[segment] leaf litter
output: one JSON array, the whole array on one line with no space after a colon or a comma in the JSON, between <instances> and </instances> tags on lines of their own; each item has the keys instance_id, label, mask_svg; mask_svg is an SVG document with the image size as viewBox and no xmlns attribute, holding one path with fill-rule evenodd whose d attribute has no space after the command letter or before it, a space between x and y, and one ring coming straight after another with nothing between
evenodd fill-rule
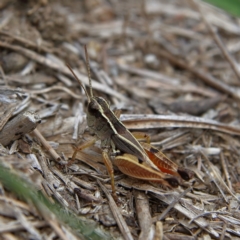
<instances>
[{"instance_id":1,"label":"leaf litter","mask_svg":"<svg viewBox=\"0 0 240 240\"><path fill-rule=\"evenodd\" d=\"M94 0L82 1L39 1L3 1L0 6L0 109L0 138L4 138L0 151L1 166L33 185L51 202L58 202L62 209L77 219L92 227L80 229L69 224L55 214L45 210L33 201L25 201L1 179L0 211L1 233L4 239L48 238L65 239L182 239L238 239L240 235L239 193L240 155L239 98L239 29L238 19L199 1L133 1ZM102 160L99 143L77 154L77 161L67 169L65 165L71 157L76 146L92 138L87 128L85 112L86 96L66 66L70 65L84 85L89 86L81 49L84 44L88 44L93 80L93 88L95 95L103 97L109 101L112 109L122 109L121 120L131 131L143 131L150 135L151 143L179 165L191 169L196 174L192 180L173 190L154 184L127 177L115 168L115 178L119 201L118 206L112 199L109 177Z\"/></svg>"}]
</instances>

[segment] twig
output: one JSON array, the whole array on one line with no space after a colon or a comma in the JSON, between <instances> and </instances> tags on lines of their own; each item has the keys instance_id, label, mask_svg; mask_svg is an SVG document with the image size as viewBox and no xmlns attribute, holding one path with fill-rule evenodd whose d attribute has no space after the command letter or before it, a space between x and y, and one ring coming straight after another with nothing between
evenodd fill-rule
<instances>
[{"instance_id":1,"label":"twig","mask_svg":"<svg viewBox=\"0 0 240 240\"><path fill-rule=\"evenodd\" d=\"M204 14L198 1L194 0L192 0L199 12L201 17L208 29L212 35L212 36L216 43L219 47L222 53L229 63L239 80L240 80L240 74L239 69L236 63L236 61L230 54L227 50L222 41L217 33L213 28L212 26L208 21L205 14Z\"/></svg>"},{"instance_id":2,"label":"twig","mask_svg":"<svg viewBox=\"0 0 240 240\"><path fill-rule=\"evenodd\" d=\"M152 71L153 70L140 69L132 66L128 66L124 64L117 64L117 66L120 70L128 72L134 74L144 77L154 79L161 82L173 85L179 84L180 80L175 78L173 78L166 76L165 75L158 72Z\"/></svg>"},{"instance_id":3,"label":"twig","mask_svg":"<svg viewBox=\"0 0 240 240\"><path fill-rule=\"evenodd\" d=\"M35 129L33 132L34 135L38 138L45 148L50 154L54 159L56 161L60 161L61 159L61 158L57 153L52 147L46 140L40 132L40 131L37 130L39 129Z\"/></svg>"},{"instance_id":4,"label":"twig","mask_svg":"<svg viewBox=\"0 0 240 240\"><path fill-rule=\"evenodd\" d=\"M10 142L16 140L20 138L24 135L34 130L41 121L37 114L27 111L23 113L18 115L7 123L0 132L0 143L4 146L8 145Z\"/></svg>"},{"instance_id":5,"label":"twig","mask_svg":"<svg viewBox=\"0 0 240 240\"><path fill-rule=\"evenodd\" d=\"M201 79L207 84L219 90L220 91L230 95L235 98L240 99L240 94L235 88L231 87L210 75L211 74L206 74L199 70L195 68L192 68L191 66L184 62L180 60L175 56L163 50L162 50L157 53L162 57L165 58L172 62L174 64L178 66L187 70L195 75Z\"/></svg>"},{"instance_id":6,"label":"twig","mask_svg":"<svg viewBox=\"0 0 240 240\"><path fill-rule=\"evenodd\" d=\"M22 210L27 211L33 214L34 214L34 212L32 208L30 206L25 203L15 199L13 199L9 197L5 196L0 196L0 201L11 204L12 205L17 206L19 208L24 209Z\"/></svg>"},{"instance_id":7,"label":"twig","mask_svg":"<svg viewBox=\"0 0 240 240\"><path fill-rule=\"evenodd\" d=\"M28 219L18 207L14 206L12 206L12 208L16 217L16 218L21 224L24 228L27 231L32 235L34 239L38 240L42 240L42 237L39 230L34 226L33 227L32 221Z\"/></svg>"},{"instance_id":8,"label":"twig","mask_svg":"<svg viewBox=\"0 0 240 240\"><path fill-rule=\"evenodd\" d=\"M96 197L92 194L89 194L89 191L86 190L77 186L72 180L71 178L73 178L66 175L62 174L62 172L58 170L59 169L53 167L52 170L53 173L60 179L62 180L67 187L69 191L69 192L77 194L81 199L84 199L89 202L98 202L98 203L102 201L102 199Z\"/></svg>"},{"instance_id":9,"label":"twig","mask_svg":"<svg viewBox=\"0 0 240 240\"><path fill-rule=\"evenodd\" d=\"M9 224L3 224L2 222L0 229L0 233L3 234L4 232L8 232L17 231L25 230L24 226L19 222L15 222L13 225L13 223ZM47 224L47 222L45 221L39 221L35 222L32 222L32 226L34 226L36 228L42 228L46 226Z\"/></svg>"},{"instance_id":10,"label":"twig","mask_svg":"<svg viewBox=\"0 0 240 240\"><path fill-rule=\"evenodd\" d=\"M47 67L60 72L72 78L72 74L71 73L67 67L63 65L60 65L45 57L35 52L16 45L13 45L3 42L0 41L0 47L6 48L18 52L35 61L38 63L43 65ZM124 101L128 101L128 100L125 96L114 90L105 85L99 83L93 80L92 81L92 86L93 88L101 91L118 98ZM77 71L75 71L75 72L77 76L84 84L88 85L88 79L89 78Z\"/></svg>"},{"instance_id":11,"label":"twig","mask_svg":"<svg viewBox=\"0 0 240 240\"><path fill-rule=\"evenodd\" d=\"M45 47L38 44L36 44L33 42L25 38L19 36L15 36L10 33L11 32L5 32L7 31L0 30L0 35L6 36L7 37L12 39L10 40L13 40L18 41L18 42L23 44L27 47L35 48L38 51L43 51L47 53L52 53L57 51L50 49L52 48Z\"/></svg>"},{"instance_id":12,"label":"twig","mask_svg":"<svg viewBox=\"0 0 240 240\"><path fill-rule=\"evenodd\" d=\"M235 135L240 135L240 128L231 125L223 124L213 120L196 117L185 116L165 115L155 115L129 114L122 114L120 119L128 129L134 130L153 129L164 128L168 127L189 128L202 129L206 129L213 130L230 134Z\"/></svg>"},{"instance_id":13,"label":"twig","mask_svg":"<svg viewBox=\"0 0 240 240\"><path fill-rule=\"evenodd\" d=\"M179 195L179 196L172 201L170 205L169 203L169 206L164 210L160 216L155 216L157 217L152 218L152 222L154 222L163 220L163 219L167 214L175 205L177 202L178 204L179 199L180 199L186 195L192 188L190 187L188 188L183 192L180 194Z\"/></svg>"},{"instance_id":14,"label":"twig","mask_svg":"<svg viewBox=\"0 0 240 240\"><path fill-rule=\"evenodd\" d=\"M98 180L97 181L101 188L104 192L108 199L110 208L115 219L122 234L124 238L124 239L129 240L133 240L133 238L132 236L129 228L122 216L116 204L111 195L107 190L103 184Z\"/></svg>"},{"instance_id":15,"label":"twig","mask_svg":"<svg viewBox=\"0 0 240 240\"><path fill-rule=\"evenodd\" d=\"M222 195L224 199L226 202L227 203L229 202L226 196L226 195L219 184L216 180L217 179L221 184L221 185L225 187L225 189L229 192L227 193L231 194L239 203L240 201L238 198L226 184L223 179L220 175L215 169L213 164L210 161L204 152L201 152L208 165L211 170L211 171L213 174L210 173L206 167L202 163L202 168L207 172L208 176L214 183ZM213 175L215 176L212 176Z\"/></svg>"},{"instance_id":16,"label":"twig","mask_svg":"<svg viewBox=\"0 0 240 240\"><path fill-rule=\"evenodd\" d=\"M7 106L1 105L4 107L1 107L1 113L2 111L0 118L0 132L4 126L7 122L13 115L14 110L15 112L16 107L16 103L11 103L9 104L5 105ZM0 94L1 96L1 92ZM0 134L1 136L1 132Z\"/></svg>"},{"instance_id":17,"label":"twig","mask_svg":"<svg viewBox=\"0 0 240 240\"><path fill-rule=\"evenodd\" d=\"M175 198L178 198L179 194L178 195L174 192L170 193L164 193L157 188L155 188L148 184L137 184L132 182L129 184L127 180L128 179L123 179L117 183L119 183L124 187L137 189L143 191L152 192L156 198L165 203L169 205L173 202ZM190 219L194 218L197 212L197 214L202 213L202 211L197 208L191 203L184 199L179 199L180 203L177 202L173 207L174 209L178 211L185 216ZM219 234L210 226L209 221L207 221L202 218L201 218L194 221L199 227L210 233L215 237L219 237Z\"/></svg>"},{"instance_id":18,"label":"twig","mask_svg":"<svg viewBox=\"0 0 240 240\"><path fill-rule=\"evenodd\" d=\"M224 240L225 238L225 236L227 228L227 225L224 221L224 223L221 234L220 240Z\"/></svg>"},{"instance_id":19,"label":"twig","mask_svg":"<svg viewBox=\"0 0 240 240\"><path fill-rule=\"evenodd\" d=\"M6 87L8 87L8 82L5 75L4 71L1 65L0 66L0 71L1 75Z\"/></svg>"},{"instance_id":20,"label":"twig","mask_svg":"<svg viewBox=\"0 0 240 240\"><path fill-rule=\"evenodd\" d=\"M152 224L150 210L148 198L145 193L135 190L134 193L135 200L136 206L136 212L138 217L138 221L141 229L141 232L138 239L140 240L151 239L151 237L153 234L153 226Z\"/></svg>"},{"instance_id":21,"label":"twig","mask_svg":"<svg viewBox=\"0 0 240 240\"><path fill-rule=\"evenodd\" d=\"M80 96L76 94L67 88L62 86L54 86L50 87L38 90L34 90L24 89L24 91L29 93L32 94L42 94L53 91L63 91L70 95L71 96L76 99L82 99L82 96Z\"/></svg>"},{"instance_id":22,"label":"twig","mask_svg":"<svg viewBox=\"0 0 240 240\"><path fill-rule=\"evenodd\" d=\"M158 240L161 239L162 240L163 238L163 225L161 221L157 221L159 222L156 222L156 229L155 233L154 240Z\"/></svg>"},{"instance_id":23,"label":"twig","mask_svg":"<svg viewBox=\"0 0 240 240\"><path fill-rule=\"evenodd\" d=\"M231 178L229 173L228 170L226 161L223 153L221 151L220 156L221 164L223 169L224 175L225 173L225 178L228 186L231 191L232 189Z\"/></svg>"},{"instance_id":24,"label":"twig","mask_svg":"<svg viewBox=\"0 0 240 240\"><path fill-rule=\"evenodd\" d=\"M208 211L210 212L205 212L196 216L189 221L189 225L190 224L198 218L212 214L215 214L213 213L218 214L227 214L227 213L216 211Z\"/></svg>"}]
</instances>

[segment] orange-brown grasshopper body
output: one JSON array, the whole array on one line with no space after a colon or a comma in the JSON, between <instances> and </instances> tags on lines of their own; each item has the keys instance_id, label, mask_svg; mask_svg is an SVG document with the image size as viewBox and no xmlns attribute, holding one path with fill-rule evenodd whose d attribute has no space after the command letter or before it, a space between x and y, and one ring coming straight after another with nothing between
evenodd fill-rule
<instances>
[{"instance_id":1,"label":"orange-brown grasshopper body","mask_svg":"<svg viewBox=\"0 0 240 240\"><path fill-rule=\"evenodd\" d=\"M141 144L127 128L123 124L114 113L105 99L101 97L95 97L92 92L90 72L90 68L86 46L85 48L85 53L88 70L90 93L89 95L70 67L69 67L75 77L79 82L83 88L88 98L87 115L87 122L90 130L101 142L103 159L109 173L111 180L113 195L115 195L115 189L113 169L112 163L109 156L109 152L112 155L117 152L116 156L111 158L114 162L123 173L133 177L147 180L161 183L166 186L171 187L178 187L179 183L179 177L181 177L185 180L189 180L191 176L190 170L181 169L155 148L148 144ZM71 160L74 160L77 152L93 144L96 141L91 141L80 146L76 149Z\"/></svg>"}]
</instances>

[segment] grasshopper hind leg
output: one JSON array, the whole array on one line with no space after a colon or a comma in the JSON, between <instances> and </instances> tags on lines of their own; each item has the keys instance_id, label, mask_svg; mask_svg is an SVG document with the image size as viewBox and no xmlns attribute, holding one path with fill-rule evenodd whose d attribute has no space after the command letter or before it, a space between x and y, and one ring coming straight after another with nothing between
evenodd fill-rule
<instances>
[{"instance_id":1,"label":"grasshopper hind leg","mask_svg":"<svg viewBox=\"0 0 240 240\"><path fill-rule=\"evenodd\" d=\"M148 144L150 144L150 135L147 134L143 132L132 132L132 134L138 141L143 140Z\"/></svg>"},{"instance_id":2,"label":"grasshopper hind leg","mask_svg":"<svg viewBox=\"0 0 240 240\"><path fill-rule=\"evenodd\" d=\"M106 148L102 151L102 155L103 157L104 163L106 167L111 180L112 194L113 197L116 202L118 201L118 199L116 193L115 183L114 176L114 171L113 166L108 154L109 154L109 150Z\"/></svg>"},{"instance_id":3,"label":"grasshopper hind leg","mask_svg":"<svg viewBox=\"0 0 240 240\"><path fill-rule=\"evenodd\" d=\"M157 171L146 165L139 162L138 158L130 154L124 154L120 156L117 156L114 160L114 164L118 167L120 171L127 175L131 177L137 178L142 180L146 180L152 182L159 183L164 186L171 188L176 188L178 187L180 183L178 178L174 176L169 175L159 171Z\"/></svg>"}]
</instances>

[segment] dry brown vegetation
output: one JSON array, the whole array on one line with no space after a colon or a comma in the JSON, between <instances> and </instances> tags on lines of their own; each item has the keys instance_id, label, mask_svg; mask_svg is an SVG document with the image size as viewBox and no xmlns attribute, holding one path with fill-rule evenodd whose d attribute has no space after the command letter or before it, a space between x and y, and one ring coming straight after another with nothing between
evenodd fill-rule
<instances>
[{"instance_id":1,"label":"dry brown vegetation","mask_svg":"<svg viewBox=\"0 0 240 240\"><path fill-rule=\"evenodd\" d=\"M156 0L137 1L93 0L68 0L9 1L3 0L0 4L0 139L1 145L0 162L12 172L25 179L52 202L57 201L64 211L72 212L80 219L93 220L98 230L116 239L240 239L240 214L239 210L240 138L239 116L240 84L240 47L239 40L240 32L239 19L234 18L219 10L198 1ZM89 86L81 49L87 43L92 72L94 94L109 100L112 109L122 109L121 121L131 130L147 132L151 137L151 143L178 164L194 171L194 178L173 190L154 184L130 178L115 169L115 178L119 202L118 206L112 199L109 177L102 161L99 144L78 153L76 162L68 168L64 165L71 157L75 146L90 139L85 116L86 96L66 66L67 62L74 70L84 85ZM73 230L52 214L29 202L25 202L6 187L3 180L0 189L0 233L3 239L91 239L82 229Z\"/></svg>"}]
</instances>

